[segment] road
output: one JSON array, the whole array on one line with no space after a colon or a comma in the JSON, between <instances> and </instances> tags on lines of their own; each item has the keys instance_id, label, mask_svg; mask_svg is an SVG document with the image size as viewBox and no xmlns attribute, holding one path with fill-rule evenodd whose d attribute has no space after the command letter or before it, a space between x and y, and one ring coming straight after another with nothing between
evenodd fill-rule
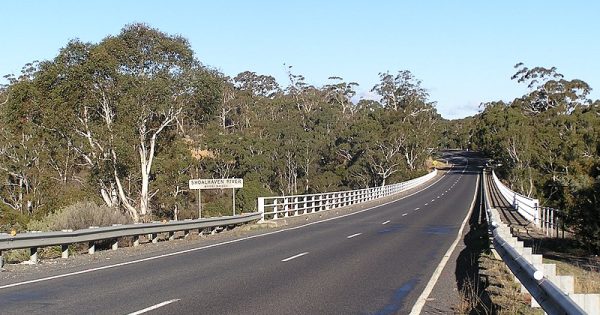
<instances>
[{"instance_id":1,"label":"road","mask_svg":"<svg viewBox=\"0 0 600 315\"><path fill-rule=\"evenodd\" d=\"M239 238L220 245L212 245L166 256L79 274L9 287L0 286L0 314L127 314L143 310L159 314L350 314L408 314L423 291L443 256L454 241L473 201L478 173L476 166L471 163L465 167L457 167L428 187L406 198L374 208L296 227Z\"/></svg>"}]
</instances>

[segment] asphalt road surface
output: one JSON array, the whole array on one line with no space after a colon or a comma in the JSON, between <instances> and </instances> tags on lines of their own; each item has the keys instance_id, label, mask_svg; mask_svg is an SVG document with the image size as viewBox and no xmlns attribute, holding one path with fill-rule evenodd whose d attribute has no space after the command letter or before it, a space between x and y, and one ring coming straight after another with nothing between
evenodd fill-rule
<instances>
[{"instance_id":1,"label":"asphalt road surface","mask_svg":"<svg viewBox=\"0 0 600 315\"><path fill-rule=\"evenodd\" d=\"M128 314L136 312L157 314L408 314L424 289L442 258L455 239L473 201L479 171L472 160L467 166L467 159L455 156L455 162L463 164L448 172L435 183L411 196L385 205L335 218L277 231L269 231L248 237L241 237L228 242L161 257L89 272L9 287L0 286L0 314Z\"/></svg>"}]
</instances>

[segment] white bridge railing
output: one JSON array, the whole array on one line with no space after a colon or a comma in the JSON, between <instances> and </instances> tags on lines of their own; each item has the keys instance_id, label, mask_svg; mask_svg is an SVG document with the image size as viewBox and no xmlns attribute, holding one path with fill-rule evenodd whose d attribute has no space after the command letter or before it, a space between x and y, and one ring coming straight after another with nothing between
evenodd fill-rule
<instances>
[{"instance_id":1,"label":"white bridge railing","mask_svg":"<svg viewBox=\"0 0 600 315\"><path fill-rule=\"evenodd\" d=\"M437 175L437 169L428 174L405 182L389 185L356 190L312 194L272 197L258 197L258 212L262 213L262 220L274 219L305 214L347 206L364 202L388 196L400 192L405 191L428 181Z\"/></svg>"},{"instance_id":2,"label":"white bridge railing","mask_svg":"<svg viewBox=\"0 0 600 315\"><path fill-rule=\"evenodd\" d=\"M517 193L511 190L507 187L499 180L494 171L492 171L492 175L494 183L498 188L503 197L525 218L529 221L534 223L536 226L540 226L539 215L539 200L527 197L523 195Z\"/></svg>"}]
</instances>

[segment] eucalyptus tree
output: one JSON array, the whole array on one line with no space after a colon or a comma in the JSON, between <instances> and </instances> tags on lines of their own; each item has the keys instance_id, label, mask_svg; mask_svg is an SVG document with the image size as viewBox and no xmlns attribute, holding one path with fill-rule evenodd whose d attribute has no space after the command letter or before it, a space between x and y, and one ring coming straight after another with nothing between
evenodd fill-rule
<instances>
[{"instance_id":1,"label":"eucalyptus tree","mask_svg":"<svg viewBox=\"0 0 600 315\"><path fill-rule=\"evenodd\" d=\"M151 200L158 191L151 189L153 166L156 155L173 141L178 128L185 132L185 118L197 119L213 109L218 89L214 75L196 60L187 40L178 36L171 36L142 24L127 25L118 36L109 36L97 44L82 43L76 40L69 43L54 60L42 64L36 78L40 88L46 95L42 124L49 128L57 122L63 121L55 128L79 155L79 161L91 170L91 178L106 204L113 207L122 206L135 222L147 218L151 213Z\"/></svg>"}]
</instances>

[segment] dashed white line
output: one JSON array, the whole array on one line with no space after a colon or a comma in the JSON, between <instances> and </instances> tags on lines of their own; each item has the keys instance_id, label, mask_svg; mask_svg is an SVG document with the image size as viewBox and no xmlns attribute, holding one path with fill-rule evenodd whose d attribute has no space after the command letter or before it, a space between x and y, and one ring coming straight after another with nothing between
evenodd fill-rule
<instances>
[{"instance_id":1,"label":"dashed white line","mask_svg":"<svg viewBox=\"0 0 600 315\"><path fill-rule=\"evenodd\" d=\"M387 224L391 221L389 220L382 222L382 226L383 225Z\"/></svg>"},{"instance_id":2,"label":"dashed white line","mask_svg":"<svg viewBox=\"0 0 600 315\"><path fill-rule=\"evenodd\" d=\"M442 180L447 174L443 174L440 178L417 191L396 200L390 201L364 209L334 217L312 222L289 228L282 229L244 237L207 245L149 257L108 265L88 269L67 273L19 282L4 285L0 285L0 290L29 284L49 281L84 274L131 265L184 254L192 252L201 251L253 239L300 229L314 225L341 219L347 217L374 210L386 205L394 203L419 193L433 186Z\"/></svg>"},{"instance_id":3,"label":"dashed white line","mask_svg":"<svg viewBox=\"0 0 600 315\"><path fill-rule=\"evenodd\" d=\"M357 233L355 234L354 234L347 236L347 240L348 239L361 235L363 233Z\"/></svg>"},{"instance_id":4,"label":"dashed white line","mask_svg":"<svg viewBox=\"0 0 600 315\"><path fill-rule=\"evenodd\" d=\"M420 209L418 206L417 208L413 209L416 211Z\"/></svg>"},{"instance_id":5,"label":"dashed white line","mask_svg":"<svg viewBox=\"0 0 600 315\"><path fill-rule=\"evenodd\" d=\"M407 216L408 214L409 213L405 213L401 216Z\"/></svg>"},{"instance_id":6,"label":"dashed white line","mask_svg":"<svg viewBox=\"0 0 600 315\"><path fill-rule=\"evenodd\" d=\"M308 252L305 252L298 254L284 259L280 261L284 262L287 262L296 258L299 258L300 257L308 254Z\"/></svg>"},{"instance_id":7,"label":"dashed white line","mask_svg":"<svg viewBox=\"0 0 600 315\"><path fill-rule=\"evenodd\" d=\"M174 299L172 300L167 301L148 307L143 309L129 314L130 315L137 315L149 312L150 311L154 310L169 304L179 301L181 299Z\"/></svg>"},{"instance_id":8,"label":"dashed white line","mask_svg":"<svg viewBox=\"0 0 600 315\"><path fill-rule=\"evenodd\" d=\"M429 203L425 203L425 206L429 205L427 204Z\"/></svg>"}]
</instances>

